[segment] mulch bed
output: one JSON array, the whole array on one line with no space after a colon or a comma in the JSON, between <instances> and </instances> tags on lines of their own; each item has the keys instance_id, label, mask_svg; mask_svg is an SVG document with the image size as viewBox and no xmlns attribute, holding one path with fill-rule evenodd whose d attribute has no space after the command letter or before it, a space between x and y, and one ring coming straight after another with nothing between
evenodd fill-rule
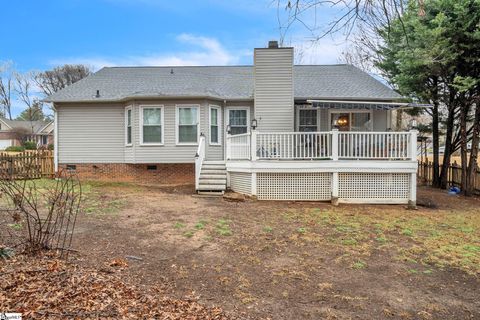
<instances>
[{"instance_id":1,"label":"mulch bed","mask_svg":"<svg viewBox=\"0 0 480 320\"><path fill-rule=\"evenodd\" d=\"M178 300L167 297L160 288L151 288L144 290L126 283L121 278L123 269L128 267L126 260L114 260L98 270L84 267L58 259L54 254L42 254L34 257L21 255L5 261L0 260L0 312L18 312L23 314L24 319L50 319L54 318L89 319L229 319L220 308L203 306L193 299Z\"/></svg>"}]
</instances>

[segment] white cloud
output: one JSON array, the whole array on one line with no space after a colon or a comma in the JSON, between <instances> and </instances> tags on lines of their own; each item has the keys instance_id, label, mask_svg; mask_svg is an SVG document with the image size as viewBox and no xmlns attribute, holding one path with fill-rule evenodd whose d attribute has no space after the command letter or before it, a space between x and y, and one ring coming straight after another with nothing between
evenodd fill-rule
<instances>
[{"instance_id":1,"label":"white cloud","mask_svg":"<svg viewBox=\"0 0 480 320\"><path fill-rule=\"evenodd\" d=\"M244 50L232 52L228 51L217 39L208 37L196 36L191 34L183 33L176 37L177 41L184 44L190 48L194 47L196 49L162 54L155 54L134 56L112 57L92 56L94 57L81 57L61 58L50 61L51 65L72 64L84 64L92 67L97 70L105 66L124 66L128 65L135 66L169 66L192 65L227 65L238 64L245 54Z\"/></svg>"}]
</instances>

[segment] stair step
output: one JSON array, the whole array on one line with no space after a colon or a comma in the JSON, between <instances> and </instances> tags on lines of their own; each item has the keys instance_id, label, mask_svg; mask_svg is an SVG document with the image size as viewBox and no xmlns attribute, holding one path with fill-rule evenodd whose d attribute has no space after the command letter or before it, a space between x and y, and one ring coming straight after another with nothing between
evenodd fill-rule
<instances>
[{"instance_id":1,"label":"stair step","mask_svg":"<svg viewBox=\"0 0 480 320\"><path fill-rule=\"evenodd\" d=\"M220 175L225 175L226 173L226 171L225 170L213 169L202 169L201 172L201 174L207 174L211 175L209 174Z\"/></svg>"},{"instance_id":2,"label":"stair step","mask_svg":"<svg viewBox=\"0 0 480 320\"><path fill-rule=\"evenodd\" d=\"M206 191L210 190L214 191L221 190L226 190L226 185L224 184L200 184L198 188L199 191Z\"/></svg>"},{"instance_id":3,"label":"stair step","mask_svg":"<svg viewBox=\"0 0 480 320\"><path fill-rule=\"evenodd\" d=\"M204 166L205 164L210 165L210 164L217 165L225 165L225 161L212 161L206 160L208 161L203 161Z\"/></svg>"},{"instance_id":4,"label":"stair step","mask_svg":"<svg viewBox=\"0 0 480 320\"><path fill-rule=\"evenodd\" d=\"M209 164L203 164L202 167L202 169L207 169L222 170L226 170L226 169L225 165Z\"/></svg>"},{"instance_id":5,"label":"stair step","mask_svg":"<svg viewBox=\"0 0 480 320\"><path fill-rule=\"evenodd\" d=\"M197 193L198 196L201 197L219 197L223 196L225 192L223 191L215 191L217 190L209 191L202 191L198 190Z\"/></svg>"},{"instance_id":6,"label":"stair step","mask_svg":"<svg viewBox=\"0 0 480 320\"><path fill-rule=\"evenodd\" d=\"M204 174L203 171L200 175L200 179L226 179L226 173L224 174Z\"/></svg>"},{"instance_id":7,"label":"stair step","mask_svg":"<svg viewBox=\"0 0 480 320\"><path fill-rule=\"evenodd\" d=\"M226 178L220 179L202 179L202 177L200 177L200 184L220 185L221 184L225 185L226 183Z\"/></svg>"}]
</instances>

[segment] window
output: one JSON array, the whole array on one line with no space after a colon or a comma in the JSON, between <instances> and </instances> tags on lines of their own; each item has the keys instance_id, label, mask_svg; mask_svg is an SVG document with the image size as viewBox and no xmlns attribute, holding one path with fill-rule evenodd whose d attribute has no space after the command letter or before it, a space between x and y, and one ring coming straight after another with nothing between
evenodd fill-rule
<instances>
[{"instance_id":1,"label":"window","mask_svg":"<svg viewBox=\"0 0 480 320\"><path fill-rule=\"evenodd\" d=\"M141 128L142 144L149 144L158 145L163 144L163 107L155 107L145 106L141 108Z\"/></svg>"},{"instance_id":2,"label":"window","mask_svg":"<svg viewBox=\"0 0 480 320\"><path fill-rule=\"evenodd\" d=\"M233 135L247 133L248 129L247 109L233 109L229 111L229 123L231 131L230 134Z\"/></svg>"},{"instance_id":3,"label":"window","mask_svg":"<svg viewBox=\"0 0 480 320\"><path fill-rule=\"evenodd\" d=\"M132 109L127 107L125 115L126 130L125 135L126 133L126 145L131 145L132 143Z\"/></svg>"},{"instance_id":4,"label":"window","mask_svg":"<svg viewBox=\"0 0 480 320\"><path fill-rule=\"evenodd\" d=\"M315 109L299 109L299 131L302 132L313 132L317 131L317 110Z\"/></svg>"},{"instance_id":5,"label":"window","mask_svg":"<svg viewBox=\"0 0 480 320\"><path fill-rule=\"evenodd\" d=\"M195 106L190 106L186 107L177 107L177 144L194 144L198 143L198 132L199 112L199 108Z\"/></svg>"},{"instance_id":6,"label":"window","mask_svg":"<svg viewBox=\"0 0 480 320\"><path fill-rule=\"evenodd\" d=\"M355 111L351 112L331 112L331 129L336 128L342 131L371 131L372 129L371 112L369 111L365 112Z\"/></svg>"},{"instance_id":7,"label":"window","mask_svg":"<svg viewBox=\"0 0 480 320\"><path fill-rule=\"evenodd\" d=\"M219 135L219 124L220 108L216 107L210 107L210 144L220 144Z\"/></svg>"},{"instance_id":8,"label":"window","mask_svg":"<svg viewBox=\"0 0 480 320\"><path fill-rule=\"evenodd\" d=\"M43 135L42 138L42 145L47 145L48 143L48 137L47 135Z\"/></svg>"},{"instance_id":9,"label":"window","mask_svg":"<svg viewBox=\"0 0 480 320\"><path fill-rule=\"evenodd\" d=\"M351 131L370 131L372 130L371 125L371 120L370 118L371 116L369 112L365 112L359 113L355 112L351 114Z\"/></svg>"}]
</instances>

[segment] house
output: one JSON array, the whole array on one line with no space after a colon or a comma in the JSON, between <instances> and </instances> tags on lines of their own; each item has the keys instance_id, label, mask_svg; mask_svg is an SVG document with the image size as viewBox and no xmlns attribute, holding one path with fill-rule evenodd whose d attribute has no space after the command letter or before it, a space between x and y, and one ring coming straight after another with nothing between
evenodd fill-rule
<instances>
[{"instance_id":1,"label":"house","mask_svg":"<svg viewBox=\"0 0 480 320\"><path fill-rule=\"evenodd\" d=\"M166 184L194 183L198 192L223 191L227 188L263 199L294 200L329 200L333 202L374 203L416 203L416 131L398 132L392 130L392 112L407 105L401 102L402 97L366 73L350 65L293 65L293 48L282 48L272 41L267 48L254 49L254 66L138 67L108 67L50 96L47 100L53 103L55 111L55 162L57 167L75 171L85 179L112 179L126 181L154 182Z\"/></svg>"},{"instance_id":2,"label":"house","mask_svg":"<svg viewBox=\"0 0 480 320\"><path fill-rule=\"evenodd\" d=\"M54 125L53 121L36 121L14 120L10 120L0 116L0 151L10 146L21 146L23 141L35 141L38 147L46 147L51 144L53 144L53 133Z\"/></svg>"}]
</instances>

